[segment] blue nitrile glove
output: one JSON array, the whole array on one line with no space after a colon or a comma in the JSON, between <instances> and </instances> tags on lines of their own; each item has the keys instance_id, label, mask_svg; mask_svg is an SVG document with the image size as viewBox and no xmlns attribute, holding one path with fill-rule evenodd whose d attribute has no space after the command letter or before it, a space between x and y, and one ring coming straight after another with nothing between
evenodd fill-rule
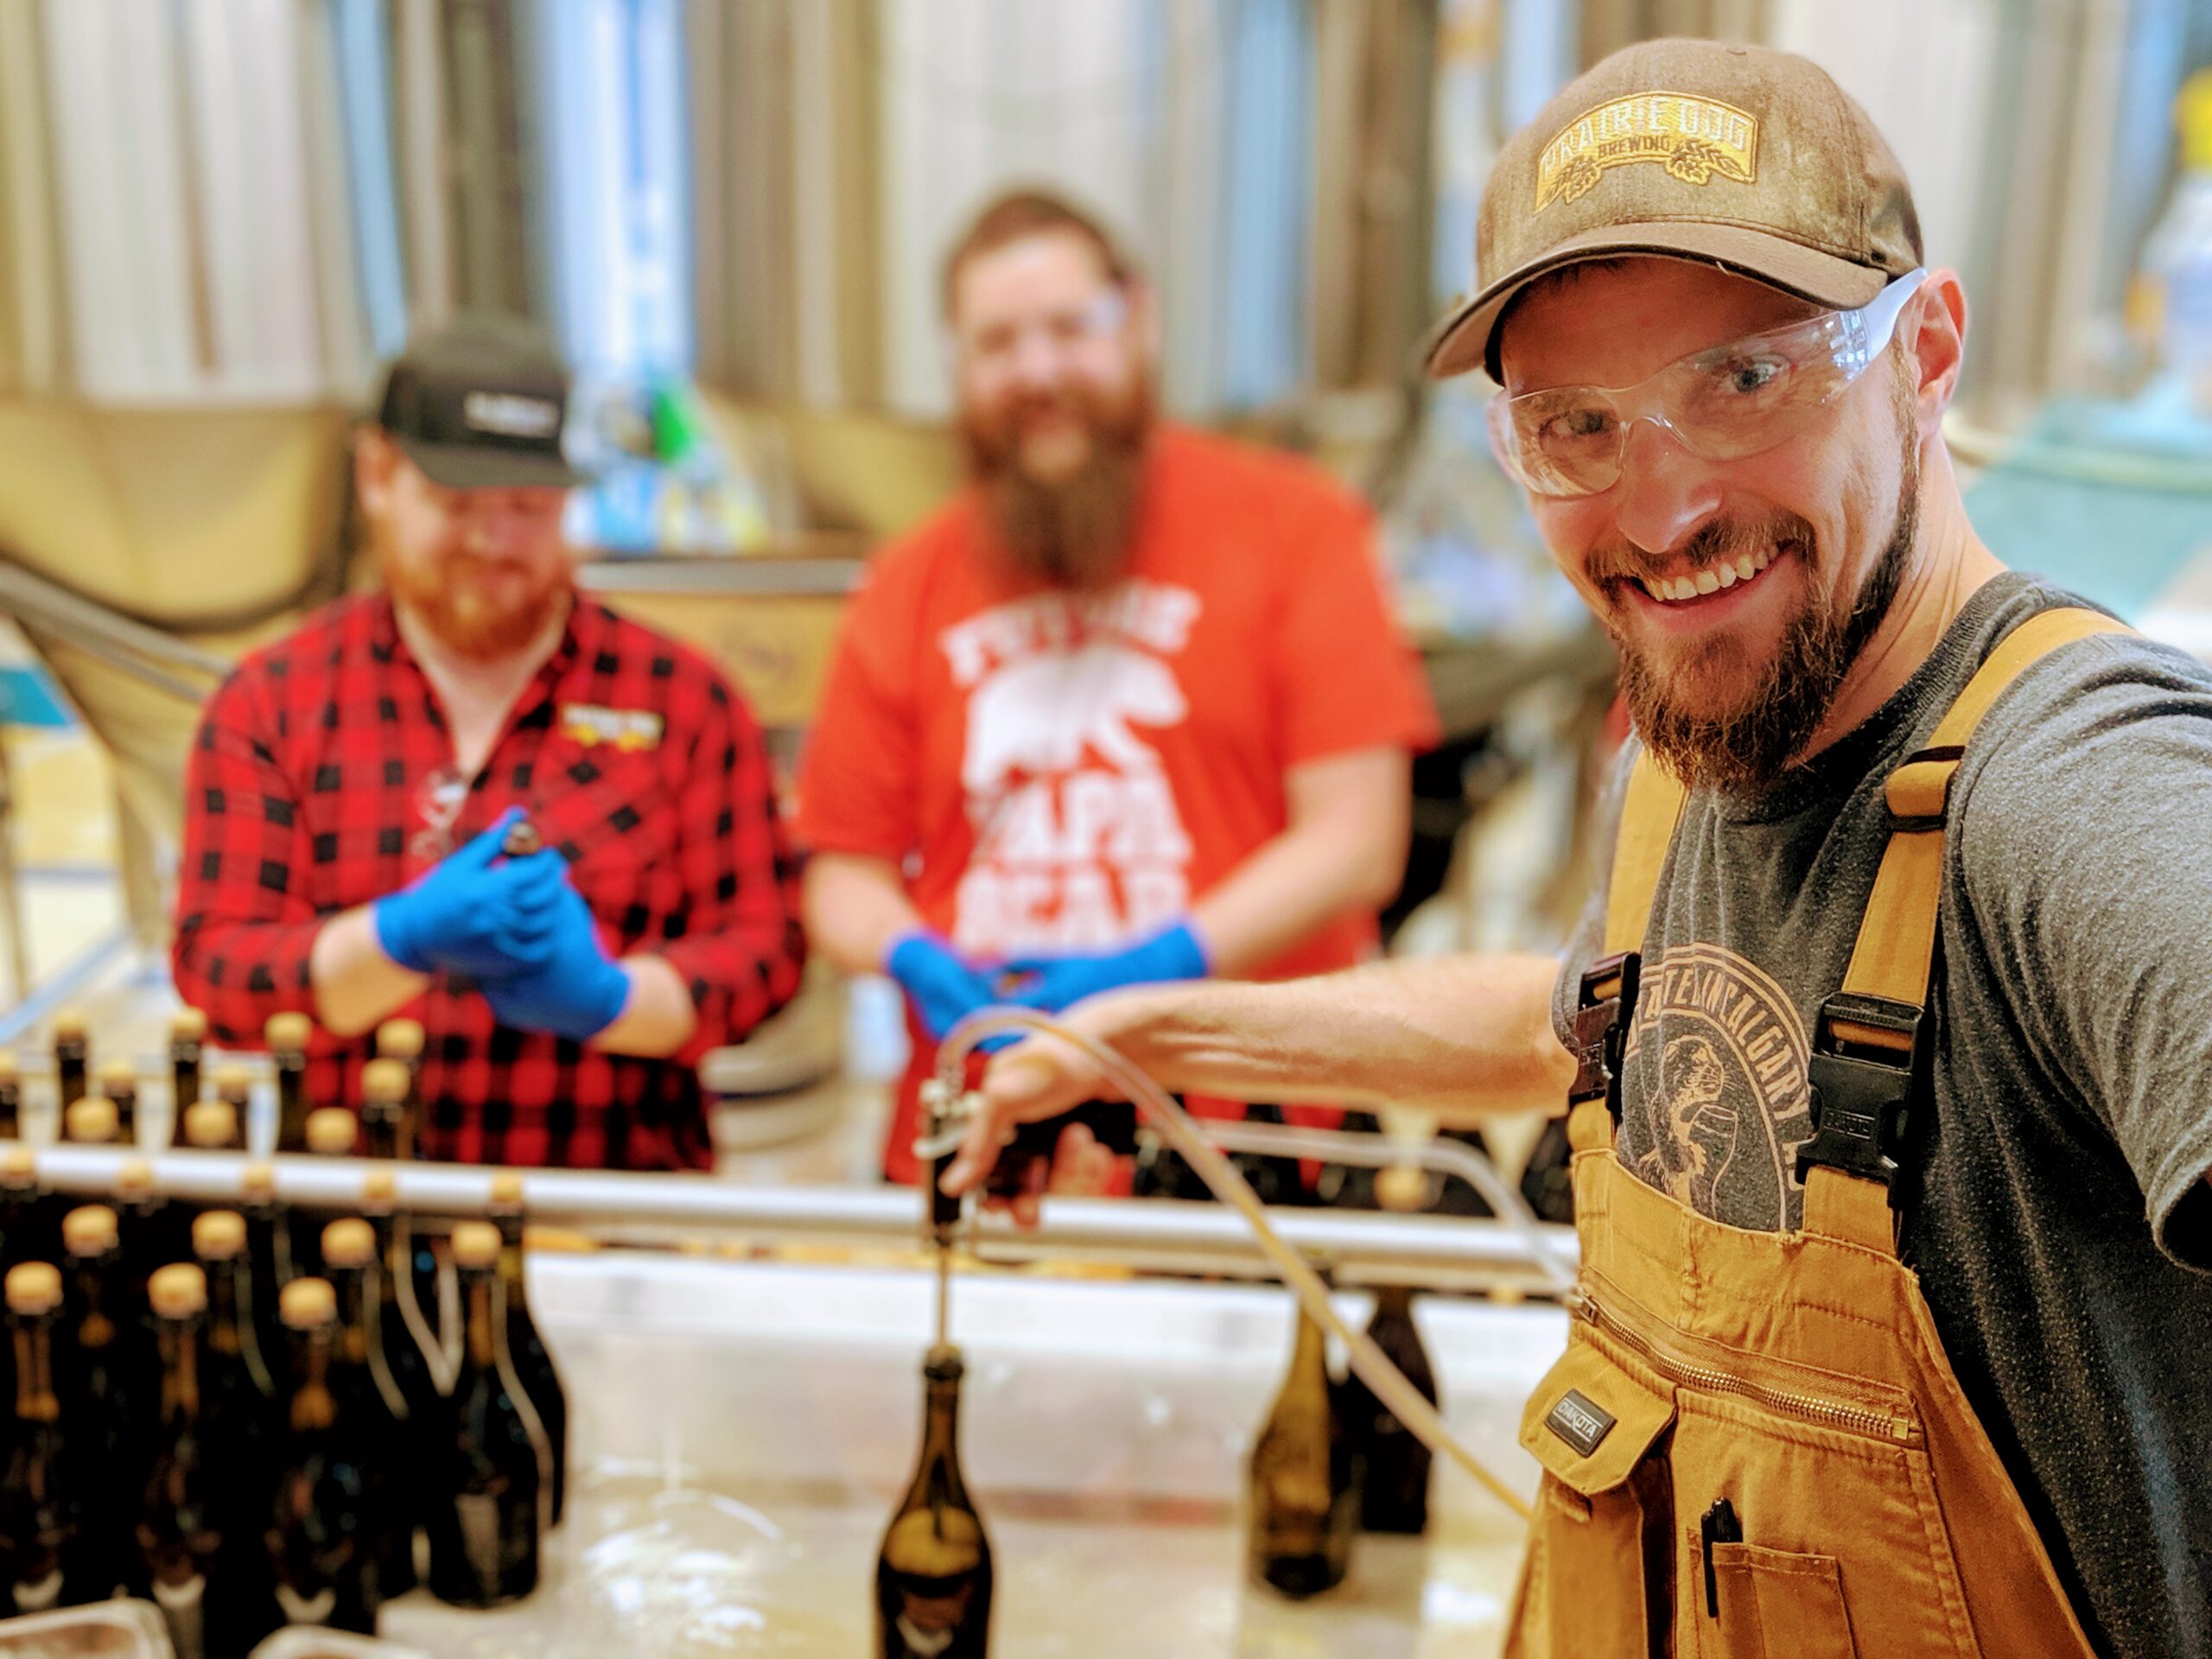
<instances>
[{"instance_id":1,"label":"blue nitrile glove","mask_svg":"<svg viewBox=\"0 0 2212 1659\"><path fill-rule=\"evenodd\" d=\"M372 924L381 949L398 966L423 974L440 969L472 974L507 973L544 963L552 947L556 891L564 882L565 867L556 854L548 851L501 861L503 839L522 810L512 807L486 830L400 890L372 903Z\"/></svg>"},{"instance_id":2,"label":"blue nitrile glove","mask_svg":"<svg viewBox=\"0 0 2212 1659\"><path fill-rule=\"evenodd\" d=\"M516 1029L544 1032L582 1041L597 1034L622 1014L630 994L629 976L603 948L589 907L566 878L564 864L556 897L550 954L543 964L506 976L486 978L481 987L500 1024Z\"/></svg>"},{"instance_id":3,"label":"blue nitrile glove","mask_svg":"<svg viewBox=\"0 0 2212 1659\"><path fill-rule=\"evenodd\" d=\"M925 930L914 930L895 939L885 959L884 971L902 986L912 1001L930 1036L939 1041L969 1014L1006 1000L996 994L985 974L955 951L946 940Z\"/></svg>"},{"instance_id":4,"label":"blue nitrile glove","mask_svg":"<svg viewBox=\"0 0 2212 1659\"><path fill-rule=\"evenodd\" d=\"M1057 1013L1094 995L1131 985L1202 978L1211 971L1203 947L1187 923L1179 923L1122 950L1095 954L1039 955L1010 959L1004 971L1017 980L1017 990L1007 1001L1048 1013Z\"/></svg>"}]
</instances>

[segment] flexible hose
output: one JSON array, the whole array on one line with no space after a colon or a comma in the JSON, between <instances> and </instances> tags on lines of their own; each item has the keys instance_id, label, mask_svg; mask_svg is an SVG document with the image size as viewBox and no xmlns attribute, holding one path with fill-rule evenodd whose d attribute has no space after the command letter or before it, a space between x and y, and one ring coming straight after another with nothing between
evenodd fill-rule
<instances>
[{"instance_id":1,"label":"flexible hose","mask_svg":"<svg viewBox=\"0 0 2212 1659\"><path fill-rule=\"evenodd\" d=\"M1138 1067L1110 1048L1084 1033L1031 1010L1001 1007L979 1011L961 1020L938 1047L938 1080L957 1096L963 1088L967 1056L978 1044L995 1035L1016 1032L1043 1033L1087 1053L1109 1080L1146 1115L1214 1193L1242 1212L1306 1313L1344 1345L1353 1370L1426 1446L1457 1464L1497 1499L1526 1521L1533 1510L1514 1489L1453 1435L1435 1409L1370 1338L1344 1323L1334 1310L1326 1285L1302 1257L1274 1231L1263 1205L1235 1166L1200 1134L1174 1101Z\"/></svg>"}]
</instances>

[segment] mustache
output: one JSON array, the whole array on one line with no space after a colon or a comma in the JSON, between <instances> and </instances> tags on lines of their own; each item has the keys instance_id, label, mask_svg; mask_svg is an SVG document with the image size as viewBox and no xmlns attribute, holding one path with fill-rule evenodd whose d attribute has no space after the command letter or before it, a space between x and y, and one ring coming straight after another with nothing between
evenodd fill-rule
<instances>
[{"instance_id":1,"label":"mustache","mask_svg":"<svg viewBox=\"0 0 2212 1659\"><path fill-rule=\"evenodd\" d=\"M1808 520L1785 512L1752 521L1719 519L1702 524L1677 550L1663 556L1653 556L1625 540L1593 548L1586 567L1590 578L1602 583L1636 580L1662 573L1682 574L1681 560L1687 558L1690 573L1733 562L1743 555L1796 545L1809 552L1815 546L1815 532Z\"/></svg>"}]
</instances>

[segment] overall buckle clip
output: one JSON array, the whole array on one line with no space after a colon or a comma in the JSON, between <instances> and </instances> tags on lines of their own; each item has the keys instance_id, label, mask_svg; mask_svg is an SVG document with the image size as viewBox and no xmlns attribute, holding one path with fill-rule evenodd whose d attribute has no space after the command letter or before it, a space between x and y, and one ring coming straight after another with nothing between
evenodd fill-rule
<instances>
[{"instance_id":1,"label":"overall buckle clip","mask_svg":"<svg viewBox=\"0 0 2212 1659\"><path fill-rule=\"evenodd\" d=\"M1581 975L1573 1030L1577 1072L1567 1095L1571 1105L1603 1098L1617 1123L1620 1116L1619 1072L1628 1030L1638 992L1641 953L1631 951L1599 957Z\"/></svg>"},{"instance_id":2,"label":"overall buckle clip","mask_svg":"<svg viewBox=\"0 0 2212 1659\"><path fill-rule=\"evenodd\" d=\"M1916 1005L1843 991L1826 999L1816 1015L1808 1063L1814 1135L1796 1151L1795 1173L1801 1185L1812 1166L1826 1166L1885 1186L1894 1209L1900 1198L1897 1153L1902 1148L1919 1076L1923 1010Z\"/></svg>"}]
</instances>

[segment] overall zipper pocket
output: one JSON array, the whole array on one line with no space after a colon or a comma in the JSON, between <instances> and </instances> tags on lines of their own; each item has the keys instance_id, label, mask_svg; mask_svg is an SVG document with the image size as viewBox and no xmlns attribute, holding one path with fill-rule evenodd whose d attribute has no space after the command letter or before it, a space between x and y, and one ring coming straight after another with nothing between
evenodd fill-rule
<instances>
[{"instance_id":1,"label":"overall zipper pocket","mask_svg":"<svg viewBox=\"0 0 2212 1659\"><path fill-rule=\"evenodd\" d=\"M1592 1326L1633 1350L1656 1370L1680 1383L1707 1392L1730 1394L1751 1401L1772 1411L1837 1429L1904 1444L1916 1443L1921 1436L1918 1424L1908 1416L1758 1382L1685 1357L1631 1326L1583 1289L1573 1300L1573 1310Z\"/></svg>"}]
</instances>

